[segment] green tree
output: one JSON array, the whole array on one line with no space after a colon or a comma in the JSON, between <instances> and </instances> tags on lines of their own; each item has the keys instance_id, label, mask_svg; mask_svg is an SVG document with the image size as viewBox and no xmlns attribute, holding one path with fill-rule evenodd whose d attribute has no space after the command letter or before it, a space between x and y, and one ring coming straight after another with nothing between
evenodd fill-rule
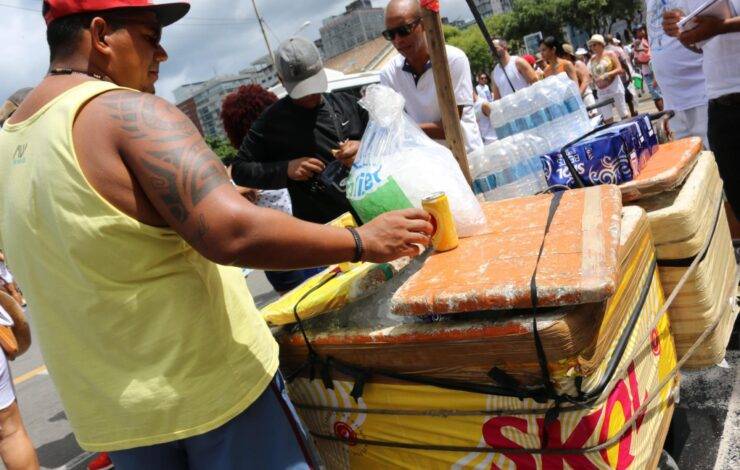
<instances>
[{"instance_id":1,"label":"green tree","mask_svg":"<svg viewBox=\"0 0 740 470\"><path fill-rule=\"evenodd\" d=\"M605 30L607 26L607 21L606 12L608 5L612 0L560 0L559 12L561 16L566 22L590 35Z\"/></svg>"},{"instance_id":2,"label":"green tree","mask_svg":"<svg viewBox=\"0 0 740 470\"><path fill-rule=\"evenodd\" d=\"M528 34L540 31L546 37L551 35L558 37L562 36L562 27L564 23L561 10L561 0L514 0L513 5L513 14L504 33L507 39L520 39Z\"/></svg>"},{"instance_id":3,"label":"green tree","mask_svg":"<svg viewBox=\"0 0 740 470\"><path fill-rule=\"evenodd\" d=\"M205 142L217 156L222 160L229 158L233 158L237 155L237 151L226 139L219 137L206 137Z\"/></svg>"}]
</instances>

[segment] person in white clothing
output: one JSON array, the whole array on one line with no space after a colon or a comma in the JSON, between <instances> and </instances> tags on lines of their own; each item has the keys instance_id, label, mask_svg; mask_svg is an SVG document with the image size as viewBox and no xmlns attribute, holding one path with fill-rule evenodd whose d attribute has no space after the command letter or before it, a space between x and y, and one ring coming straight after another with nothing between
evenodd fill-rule
<instances>
[{"instance_id":1,"label":"person in white clothing","mask_svg":"<svg viewBox=\"0 0 740 470\"><path fill-rule=\"evenodd\" d=\"M579 90L583 99L585 105L588 107L595 105L596 101L591 87L592 85L592 79L590 71L584 60L586 52L585 49L578 49L576 52L571 44L563 44L564 57L574 65L578 81Z\"/></svg>"},{"instance_id":2,"label":"person in white clothing","mask_svg":"<svg viewBox=\"0 0 740 470\"><path fill-rule=\"evenodd\" d=\"M703 69L706 80L707 95L709 100L708 113L708 137L710 148L714 153L724 184L725 192L729 203L728 212L733 238L740 238L740 224L737 220L737 215L740 210L740 165L737 160L740 153L740 142L737 136L738 121L740 123L740 15L740 0L728 0L735 16L723 19L709 16L697 16L694 28L682 31L677 24L685 14L681 9L672 9L663 14L663 30L670 36L676 37L686 47L695 52L703 54ZM703 2L698 0L685 0L685 12L692 11L699 7Z\"/></svg>"},{"instance_id":3,"label":"person in white clothing","mask_svg":"<svg viewBox=\"0 0 740 470\"><path fill-rule=\"evenodd\" d=\"M538 75L532 67L524 58L514 55L509 54L507 41L503 39L497 39L493 42L501 62L494 67L493 74L493 93L495 101L524 88L525 88L538 81Z\"/></svg>"},{"instance_id":4,"label":"person in white clothing","mask_svg":"<svg viewBox=\"0 0 740 470\"><path fill-rule=\"evenodd\" d=\"M703 59L702 55L688 50L677 39L666 35L662 28L663 14L667 11L678 6L678 0L647 0L647 21L645 25L650 48L650 59L655 78L660 85L665 109L674 111L675 115L669 122L671 131L675 138L681 139L686 137L697 136L702 138L704 145L708 148L707 132L708 100L706 92L706 82L702 68Z\"/></svg>"},{"instance_id":5,"label":"person in white clothing","mask_svg":"<svg viewBox=\"0 0 740 470\"><path fill-rule=\"evenodd\" d=\"M624 73L619 60L615 53L606 50L606 41L602 35L596 34L588 41L588 45L593 54L589 62L588 66L597 88L599 101L600 103L613 97L615 106L619 114L621 119L626 119L630 114L625 98L625 90L620 77ZM605 106L601 106L599 110L606 124L614 122L613 112L611 104Z\"/></svg>"},{"instance_id":6,"label":"person in white clothing","mask_svg":"<svg viewBox=\"0 0 740 470\"><path fill-rule=\"evenodd\" d=\"M421 9L417 0L391 0L386 8L384 37L389 40L400 54L390 61L381 72L380 79L382 84L393 89L405 98L405 112L415 121L428 136L444 145L445 133L441 121L441 114L438 103L436 88L425 32L421 20ZM446 49L453 88L468 154L483 147L483 145L474 110L474 95L471 80L472 75L468 58L460 49L447 45Z\"/></svg>"},{"instance_id":7,"label":"person in white clothing","mask_svg":"<svg viewBox=\"0 0 740 470\"><path fill-rule=\"evenodd\" d=\"M0 459L8 469L39 469L38 459L32 443L24 425L16 398L12 377L8 361L27 351L31 343L31 335L30 328L20 305L4 292L0 292L0 328L10 329L17 344L17 349L12 356L8 356L4 349L0 346Z\"/></svg>"},{"instance_id":8,"label":"person in white clothing","mask_svg":"<svg viewBox=\"0 0 740 470\"><path fill-rule=\"evenodd\" d=\"M484 145L487 145L499 139L498 138L494 128L491 123L490 118L491 106L489 102L484 99L479 95L477 95L474 107L477 120L482 139Z\"/></svg>"},{"instance_id":9,"label":"person in white clothing","mask_svg":"<svg viewBox=\"0 0 740 470\"><path fill-rule=\"evenodd\" d=\"M478 74L476 88L475 86L476 93L478 96L489 102L493 101L493 96L490 89L491 80L487 73L483 72L483 73Z\"/></svg>"}]
</instances>

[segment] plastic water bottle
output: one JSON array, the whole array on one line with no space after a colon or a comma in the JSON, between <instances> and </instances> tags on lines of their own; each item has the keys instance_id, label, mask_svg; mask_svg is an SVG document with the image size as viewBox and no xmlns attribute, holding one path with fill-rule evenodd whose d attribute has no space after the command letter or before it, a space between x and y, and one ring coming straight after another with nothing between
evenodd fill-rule
<instances>
[{"instance_id":1,"label":"plastic water bottle","mask_svg":"<svg viewBox=\"0 0 740 470\"><path fill-rule=\"evenodd\" d=\"M531 104L532 114L530 119L534 122L538 124L533 131L534 134L544 140L544 145L548 147L548 150L555 147L556 141L552 128L552 121L548 112L548 102L539 81L534 86L530 87L529 99Z\"/></svg>"},{"instance_id":2,"label":"plastic water bottle","mask_svg":"<svg viewBox=\"0 0 740 470\"><path fill-rule=\"evenodd\" d=\"M483 157L474 159L475 164L473 168L474 190L486 200L492 201L532 195L547 189L547 185L538 152L547 145L543 140L528 134L518 134L495 142L485 147L483 153Z\"/></svg>"},{"instance_id":3,"label":"plastic water bottle","mask_svg":"<svg viewBox=\"0 0 740 470\"><path fill-rule=\"evenodd\" d=\"M492 108L490 117L492 125L497 135L498 139L503 139L513 134L513 130L509 120L510 116L507 112L507 109L510 105L512 95L508 95L500 100L493 101Z\"/></svg>"},{"instance_id":4,"label":"plastic water bottle","mask_svg":"<svg viewBox=\"0 0 740 470\"><path fill-rule=\"evenodd\" d=\"M575 82L569 79L565 73L562 73L557 76L560 82L564 84L564 91L566 107L574 124L574 128L578 130L575 138L580 137L591 130L590 119L578 87Z\"/></svg>"}]
</instances>

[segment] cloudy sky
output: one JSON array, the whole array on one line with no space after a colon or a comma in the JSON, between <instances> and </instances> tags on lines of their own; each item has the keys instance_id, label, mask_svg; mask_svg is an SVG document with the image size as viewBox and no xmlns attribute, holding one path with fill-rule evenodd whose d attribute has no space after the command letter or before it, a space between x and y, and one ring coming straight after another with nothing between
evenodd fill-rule
<instances>
[{"instance_id":1,"label":"cloudy sky","mask_svg":"<svg viewBox=\"0 0 740 470\"><path fill-rule=\"evenodd\" d=\"M265 47L250 0L191 0L192 10L180 23L164 29L163 44L171 58L162 66L158 94L173 101L172 90L185 83L207 79L217 74L234 73L266 53ZM48 66L48 48L45 41L45 25L40 14L41 0L0 0L0 44L5 44L0 57L0 102L19 88L35 85L43 76ZM280 40L287 38L309 21L310 25L302 29L300 34L310 39L318 39L321 21L329 16L341 13L349 0L257 0L258 7L269 28L268 33L271 44L276 47ZM442 0L442 14L452 19L472 17L464 0ZM387 0L373 0L373 6L384 7Z\"/></svg>"}]
</instances>

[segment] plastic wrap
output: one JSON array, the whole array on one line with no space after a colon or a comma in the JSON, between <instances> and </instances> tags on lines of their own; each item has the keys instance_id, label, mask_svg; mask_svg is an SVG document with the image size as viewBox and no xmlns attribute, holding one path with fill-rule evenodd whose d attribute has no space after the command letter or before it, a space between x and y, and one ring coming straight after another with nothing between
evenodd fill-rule
<instances>
[{"instance_id":1,"label":"plastic wrap","mask_svg":"<svg viewBox=\"0 0 740 470\"><path fill-rule=\"evenodd\" d=\"M480 232L486 226L483 212L451 152L428 137L404 112L405 101L402 96L391 89L381 85L371 85L360 103L370 113L370 121L363 137L358 155L350 173L347 188L347 197L364 223L384 212L413 206L420 208L422 199L434 193L442 191L447 195L460 237L470 236Z\"/></svg>"}]
</instances>

